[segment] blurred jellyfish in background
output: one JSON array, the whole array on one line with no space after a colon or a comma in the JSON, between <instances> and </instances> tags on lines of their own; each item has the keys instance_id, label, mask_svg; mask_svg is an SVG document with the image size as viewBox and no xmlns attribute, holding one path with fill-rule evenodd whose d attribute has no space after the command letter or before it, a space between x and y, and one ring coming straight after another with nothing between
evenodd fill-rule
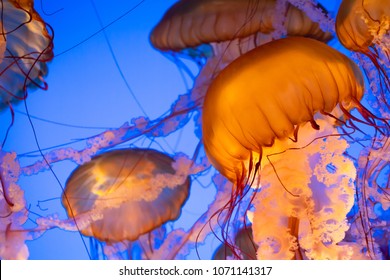
<instances>
[{"instance_id":1,"label":"blurred jellyfish in background","mask_svg":"<svg viewBox=\"0 0 390 280\"><path fill-rule=\"evenodd\" d=\"M11 107L13 103L24 100L27 96L27 89L37 88L48 89L43 77L47 75L47 62L53 58L52 47L53 49L52 36L45 23L37 12L33 9L34 1L29 1L7 0L1 2L2 10L2 30L1 39L3 51L2 60L0 64L0 109L4 109L4 107Z\"/></svg>"},{"instance_id":2,"label":"blurred jellyfish in background","mask_svg":"<svg viewBox=\"0 0 390 280\"><path fill-rule=\"evenodd\" d=\"M390 65L390 55L389 51L390 47L390 6L388 1L378 0L366 0L362 1L354 0L343 0L339 9L336 20L336 30L339 41L346 48L357 53L357 57L368 78L373 95L372 98L377 98L375 109L377 109L382 116L388 117L389 106L388 103L390 84L388 73Z\"/></svg>"},{"instance_id":3,"label":"blurred jellyfish in background","mask_svg":"<svg viewBox=\"0 0 390 280\"><path fill-rule=\"evenodd\" d=\"M1 1L2 12L1 29L0 84L0 110L10 109L12 117L0 149L0 180L2 193L1 204L1 218L0 259L23 259L28 257L28 250L25 242L27 234L22 227L28 217L23 191L18 184L18 178L21 174L15 153L3 151L8 132L12 125L14 120L13 104L24 100L28 95L27 89L39 88L48 89L43 77L47 74L47 62L53 58L52 47L52 36L49 32L45 23L33 7L33 1ZM1 125L6 125L5 121L1 120Z\"/></svg>"},{"instance_id":4,"label":"blurred jellyfish in background","mask_svg":"<svg viewBox=\"0 0 390 280\"><path fill-rule=\"evenodd\" d=\"M0 53L2 58L0 132L5 141L0 152L1 173L0 259L42 258L146 259L389 259L389 202L388 115L388 4L383 1L355 1L273 0L243 1L221 0L149 1L91 0L79 2L51 3L44 1L34 9L31 1L3 1L3 35L0 41ZM27 88L46 89L47 62L53 58L52 31L45 22L50 23L55 33L56 55L51 63L50 90L47 94L35 94L26 100ZM365 36L365 49L349 46L344 39ZM358 13L350 13L347 5L355 5Z\"/></svg>"}]
</instances>

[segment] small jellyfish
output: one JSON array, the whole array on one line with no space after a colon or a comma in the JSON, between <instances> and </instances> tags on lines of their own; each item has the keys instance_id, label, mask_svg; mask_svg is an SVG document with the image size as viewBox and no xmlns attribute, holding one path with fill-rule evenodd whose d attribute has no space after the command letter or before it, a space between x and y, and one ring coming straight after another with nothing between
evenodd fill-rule
<instances>
[{"instance_id":1,"label":"small jellyfish","mask_svg":"<svg viewBox=\"0 0 390 280\"><path fill-rule=\"evenodd\" d=\"M388 70L390 66L390 3L386 0L344 0L339 9L336 20L336 31L338 38L342 45L348 49L364 56L357 56L368 78L373 95L377 98L373 107L379 107L380 114L388 118L388 111L390 107L388 103L390 86L390 80L388 74Z\"/></svg>"},{"instance_id":2,"label":"small jellyfish","mask_svg":"<svg viewBox=\"0 0 390 280\"><path fill-rule=\"evenodd\" d=\"M375 56L376 54L369 49L371 48L378 47L382 49L388 57L390 44L389 38L390 22L390 3L386 0L343 0L339 9L336 20L336 29L337 35L341 43L348 49L354 51L363 53L370 56Z\"/></svg>"},{"instance_id":3,"label":"small jellyfish","mask_svg":"<svg viewBox=\"0 0 390 280\"><path fill-rule=\"evenodd\" d=\"M1 41L5 44L5 48L0 65L0 110L11 106L11 104L25 99L27 96L27 89L39 88L46 89L47 85L44 80L48 70L46 63L53 58L53 40L50 28L33 8L34 1L30 0L4 0L2 3L2 17L1 24L2 28Z\"/></svg>"},{"instance_id":4,"label":"small jellyfish","mask_svg":"<svg viewBox=\"0 0 390 280\"><path fill-rule=\"evenodd\" d=\"M186 177L175 176L175 171L171 166L173 159L163 153L146 149L125 149L106 152L93 158L90 162L80 166L72 173L67 181L62 200L69 216L76 218L87 213L94 217L86 225L79 221L79 226L83 235L94 237L99 240L109 242L132 241L136 240L142 235L149 232L167 222L178 218L181 212L181 208L189 194L190 179Z\"/></svg>"}]
</instances>

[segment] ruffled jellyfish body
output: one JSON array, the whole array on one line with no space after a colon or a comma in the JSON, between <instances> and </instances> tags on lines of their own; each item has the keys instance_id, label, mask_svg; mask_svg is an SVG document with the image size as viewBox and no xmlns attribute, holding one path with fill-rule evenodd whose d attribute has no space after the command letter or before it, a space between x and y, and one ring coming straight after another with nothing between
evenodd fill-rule
<instances>
[{"instance_id":1,"label":"ruffled jellyfish body","mask_svg":"<svg viewBox=\"0 0 390 280\"><path fill-rule=\"evenodd\" d=\"M33 8L33 1L2 0L2 28L3 32L2 37L6 45L4 55L0 64L0 109L11 106L12 103L25 99L27 96L27 88L48 88L43 78L47 73L47 67L46 63L53 58L53 51L52 36L48 31L46 24L39 15Z\"/></svg>"},{"instance_id":2,"label":"ruffled jellyfish body","mask_svg":"<svg viewBox=\"0 0 390 280\"><path fill-rule=\"evenodd\" d=\"M167 222L178 218L181 212L181 208L188 196L190 182L189 178L179 178L175 181L172 177L175 173L171 165L173 161L170 157L154 150L137 149L111 151L95 157L89 162L76 169L68 179L62 201L70 217L77 217L88 213L95 216L92 222L85 226L81 226L81 233L87 236L92 236L102 241L117 242L126 240L133 241L143 234L149 232Z\"/></svg>"},{"instance_id":3,"label":"ruffled jellyfish body","mask_svg":"<svg viewBox=\"0 0 390 280\"><path fill-rule=\"evenodd\" d=\"M270 152L260 171L261 185L261 190L253 200L254 207L253 222L254 241L258 246L257 255L258 259L368 259L367 247L363 240L353 239L353 241L345 239L350 227L347 217L354 204L356 169L351 159L344 155L349 146L346 140L341 138L337 130L328 118L317 119L321 130L313 130L308 122L300 128L298 141L278 141L278 149L274 152Z\"/></svg>"}]
</instances>

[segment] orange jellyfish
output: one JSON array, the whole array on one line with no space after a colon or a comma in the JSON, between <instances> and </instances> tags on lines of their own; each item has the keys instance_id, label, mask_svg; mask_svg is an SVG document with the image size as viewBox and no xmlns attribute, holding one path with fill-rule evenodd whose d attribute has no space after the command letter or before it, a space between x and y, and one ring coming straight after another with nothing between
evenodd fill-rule
<instances>
[{"instance_id":1,"label":"orange jellyfish","mask_svg":"<svg viewBox=\"0 0 390 280\"><path fill-rule=\"evenodd\" d=\"M239 188L245 184L249 175L253 175L256 164L260 162L262 155L262 147L269 147L273 145L276 139L296 138L300 124L310 122L315 129L319 129L313 116L318 112L329 115L337 105L346 113L354 107L361 111L362 115L366 115L364 108L359 101L363 95L364 85L362 74L358 67L347 57L323 43L307 38L294 37L274 41L261 46L233 61L212 83L206 95L203 111L203 138L206 151L213 165Z\"/></svg>"},{"instance_id":2,"label":"orange jellyfish","mask_svg":"<svg viewBox=\"0 0 390 280\"><path fill-rule=\"evenodd\" d=\"M314 38L323 41L327 41L332 37L330 33L322 31L317 23L311 21L305 13L291 5L286 3L285 12L278 18L277 10L278 6L277 0L268 0L256 1L246 0L242 1L228 0L180 0L168 10L159 23L152 32L150 38L152 45L161 50L172 50L176 51L184 48L193 47L206 43L227 41L231 41L238 38L244 38L254 34L253 40L262 33L270 33L279 28L286 28L288 36L304 36Z\"/></svg>"},{"instance_id":3,"label":"orange jellyfish","mask_svg":"<svg viewBox=\"0 0 390 280\"><path fill-rule=\"evenodd\" d=\"M388 107L389 107L386 95L390 89L390 81L388 75L390 64L390 3L386 0L343 0L339 9L336 20L336 33L342 45L348 49L363 54L369 58L372 63L370 64L361 59L361 63L370 81L370 85L374 94L378 98L377 107L382 107L384 103L387 107L380 113L388 117ZM373 71L372 64L377 71Z\"/></svg>"},{"instance_id":4,"label":"orange jellyfish","mask_svg":"<svg viewBox=\"0 0 390 280\"><path fill-rule=\"evenodd\" d=\"M142 235L149 232L167 222L178 218L182 207L189 194L190 179L187 177L175 176L175 171L172 167L173 159L155 150L141 149L125 149L111 151L95 157L89 162L77 168L71 175L67 181L62 200L69 216L77 219L82 216L90 216L86 220L78 219L78 226L83 235L94 237L101 241L105 241L110 243L124 241L135 241Z\"/></svg>"},{"instance_id":5,"label":"orange jellyfish","mask_svg":"<svg viewBox=\"0 0 390 280\"><path fill-rule=\"evenodd\" d=\"M348 118L355 118L348 111L355 107L365 119L361 121L366 122L367 111L360 103L364 89L364 81L361 71L349 58L325 44L315 40L301 37L293 37L274 41L261 46L241 56L224 69L212 83L206 95L203 110L203 141L208 158L215 168L236 186L230 204L233 208L247 192L248 186L255 182L256 176L266 162L261 159L269 159L268 155L283 152L284 148L278 148L279 144L287 141L296 142L299 137L299 129L308 123L316 130L321 129L315 113L342 121L334 109L340 109ZM289 229L293 229L296 223L291 217Z\"/></svg>"},{"instance_id":6,"label":"orange jellyfish","mask_svg":"<svg viewBox=\"0 0 390 280\"><path fill-rule=\"evenodd\" d=\"M337 35L341 43L347 48L353 51L364 53L370 56L376 55L370 51L370 48L375 48L375 45L383 50L388 59L389 53L389 46L390 15L390 6L388 0L343 0L339 9L336 20L336 29Z\"/></svg>"},{"instance_id":7,"label":"orange jellyfish","mask_svg":"<svg viewBox=\"0 0 390 280\"><path fill-rule=\"evenodd\" d=\"M239 56L256 47L271 40L280 38L284 36L301 36L313 38L325 42L329 41L332 37L331 33L323 31L317 23L312 21L305 13L289 3L272 0L244 0L240 1L230 0L182 0L174 4L166 13L151 33L150 40L154 47L163 51L176 51L199 46L203 44L211 44L213 49L213 56L208 59L197 79L192 90L192 99L201 105L210 82L223 68Z\"/></svg>"},{"instance_id":8,"label":"orange jellyfish","mask_svg":"<svg viewBox=\"0 0 390 280\"><path fill-rule=\"evenodd\" d=\"M44 80L44 77L47 73L47 67L46 63L53 58L53 51L52 34L49 32L50 28L33 8L34 1L30 0L4 0L2 3L2 17L1 26L2 28L1 41L5 42L5 49L0 66L0 109L7 107L11 107L11 104L27 98L27 88L39 88L46 89L47 85Z\"/></svg>"}]
</instances>

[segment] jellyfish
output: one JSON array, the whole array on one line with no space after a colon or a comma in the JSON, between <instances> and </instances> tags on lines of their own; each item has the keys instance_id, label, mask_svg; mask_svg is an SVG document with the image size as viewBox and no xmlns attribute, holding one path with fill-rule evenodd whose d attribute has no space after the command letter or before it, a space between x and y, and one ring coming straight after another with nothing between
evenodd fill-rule
<instances>
[{"instance_id":1,"label":"jellyfish","mask_svg":"<svg viewBox=\"0 0 390 280\"><path fill-rule=\"evenodd\" d=\"M386 55L387 59L389 55L389 46L390 6L386 0L343 0L338 12L336 22L336 29L337 35L341 43L348 49L358 52L371 56L377 55L369 49L377 47Z\"/></svg>"},{"instance_id":2,"label":"jellyfish","mask_svg":"<svg viewBox=\"0 0 390 280\"><path fill-rule=\"evenodd\" d=\"M27 97L27 89L32 89L36 88L47 89L47 85L44 79L48 71L47 64L53 57L53 40L50 28L43 20L38 13L34 10L33 1L6 0L2 2L2 28L1 41L5 44L5 48L0 65L0 110L11 106L11 104L23 100Z\"/></svg>"},{"instance_id":3,"label":"jellyfish","mask_svg":"<svg viewBox=\"0 0 390 280\"><path fill-rule=\"evenodd\" d=\"M325 44L309 38L293 37L274 41L261 46L240 57L221 72L211 85L206 95L203 111L203 138L205 149L209 159L215 168L235 185L232 197L231 205L237 205L248 190L247 186L261 184L256 176L270 159L271 155L284 152L284 142L297 142L300 138L299 130L305 125L309 125L315 130L320 130L322 126L318 120L321 116L342 121L335 109L339 108L347 117L352 118L351 109L356 108L363 116L367 115L367 111L360 102L364 88L363 76L359 69L349 58ZM298 222L291 216L288 227L291 232ZM310 169L306 166L297 164L297 169L306 172ZM294 197L296 194L285 189L286 193ZM276 173L280 170L272 164ZM349 192L349 197L353 197L353 193ZM317 137L313 137L306 145ZM276 175L280 179L284 175ZM287 167L282 167L280 173ZM293 247L287 250L293 252ZM283 60L290 63L283 64ZM298 191L298 196L303 191Z\"/></svg>"},{"instance_id":4,"label":"jellyfish","mask_svg":"<svg viewBox=\"0 0 390 280\"><path fill-rule=\"evenodd\" d=\"M103 219L102 212L96 208L67 219L60 201L61 191L50 171L51 166L59 179L68 177L71 164L87 164L95 155L110 149L133 145L168 150L172 153L179 151L189 154L193 153L191 140L201 141L201 119L198 114L196 131L187 121L194 119L194 110L202 111L203 97L220 70L206 65L214 60L216 66L222 65L211 49L203 45L196 49L185 50L188 54L198 56L197 49L205 48L207 57L195 61L205 70L209 67L209 75L204 71L204 78L209 82L198 95L195 89L186 88L186 94L174 98L168 94L182 94L181 81L174 81L180 89L166 88L175 73L161 79L168 71L160 71L153 77L153 71L158 68L158 57L148 65L148 51L155 56L146 39L152 25L141 16L147 12L151 17L156 6L146 1L135 12L110 23L104 22L113 15L103 17L102 29L97 31L96 18L88 18L88 9L72 9L73 2L65 2L64 10L48 17L58 37L57 54L62 54L57 61L60 69L71 77L83 77L75 83L61 75L56 90L63 99L53 104L51 98L42 98L39 104L28 103L32 117L86 126L100 127L88 131L50 124L33 119L42 149L42 154L26 144L34 144L25 131L16 124L11 132L11 138L20 133L23 143L9 140L0 153L10 154L17 153L16 160L20 162L20 173L14 172L19 181L15 181L9 167L3 166L4 192L10 203L21 208L12 217L12 224L2 218L0 243L10 245L1 253L3 258L27 258L26 244L30 252L30 258L86 258L85 249L80 247L74 237L78 227L82 230ZM313 117L320 130L313 129L311 121L299 125L296 142L276 138L272 147L262 146L262 160L255 175L256 161L246 169L252 171L247 186L249 193L239 198L241 204L250 200L252 217L245 220L247 209L241 207L239 213L219 212L237 191L237 187L213 169L190 173L194 177L189 203L185 206L191 207L191 198L198 202L177 221L163 225L141 235L135 241L100 241L92 237L80 239L90 242L92 259L104 256L111 258L139 258L160 259L209 258L214 251L211 247L220 236L220 230L211 236L210 230L220 229L220 223L226 216L229 223L229 234L222 237L225 247L233 248L230 259L246 258L235 243L237 231L244 226L253 227L255 252L251 251L251 258L266 258L266 253L275 258L313 259L324 258L349 258L353 255L363 257L386 258L388 231L383 221L388 219L389 208L381 189L385 189L388 171L385 148L377 154L367 145L360 158L345 144L366 146L374 130L353 127L359 119L352 120L360 112L347 110L344 115L334 112L326 117L317 114ZM130 105L126 105L124 116L120 116L123 104L127 104L126 97L114 98L112 94L128 93L114 86L121 83L112 80L110 99L101 85L108 84L95 71L90 81L87 72L100 69L113 73L116 68L94 67L108 58L107 67L114 64L106 48L97 48L95 42L101 44L102 30L106 31L120 65L131 62L124 70L140 64L135 73L141 74L143 65L149 75L136 75L123 71L140 102L146 95L148 106L154 104L153 94L164 95L164 101L171 100L171 108L157 104L166 113L157 112L139 113ZM302 11L324 31L332 30L333 10L325 17L331 28L323 28L324 20L319 21L305 8L317 1L288 0L297 8ZM285 28L281 27L255 37L262 43L287 36ZM234 47L238 41L242 41L241 52L232 52L241 56L253 40L242 38L233 41L210 43L216 45ZM350 213L346 214L351 207L351 193L354 189L357 197L366 191L367 196L356 202ZM59 232L61 236L55 251L45 245L49 238L55 237ZM126 44L126 59L121 60L119 39L132 38ZM37 240L25 243L31 232L49 232ZM64 115L51 114L56 105L63 103ZM366 134L363 139L358 139L349 132L360 129ZM355 190L351 184L355 172L348 159L354 160L357 176ZM2 204L6 210L1 213L7 215L12 207L3 197ZM99 110L91 100L105 100L103 110ZM364 213L356 206L368 208L363 226L359 215ZM51 12L59 5L47 1L45 10ZM171 141L178 135L183 135L183 140L177 146ZM65 17L76 19L66 24L66 32L61 27ZM274 230L279 221L281 225L270 233L265 230L270 223ZM194 165L201 163L198 157L188 157ZM330 44L336 48L341 47L336 37ZM283 212L284 208L299 210L299 215L291 212ZM61 45L61 37L67 32L70 37ZM101 121L97 118L105 114L114 116ZM271 239L276 231L284 240ZM127 36L115 36L118 28ZM140 76L148 76L148 81L141 83ZM70 238L71 246L64 246L66 238ZM68 119L63 116L76 116L76 121ZM121 13L118 8L125 5L115 5L118 9L109 11ZM83 10L83 16L74 16L79 10ZM194 66L193 61L182 60L190 66ZM86 115L93 117L93 121L87 122ZM283 251L277 251L278 244L282 244ZM369 254L364 255L362 249L368 248ZM275 13L283 21L283 13ZM369 200L376 193L375 203ZM277 1L278 7L282 7L283 1ZM332 119L339 125L336 131ZM365 239L369 240L371 247L366 246ZM205 155L201 146L198 154ZM99 2L98 9L107 4ZM158 8L164 8L165 3L161 2ZM141 84L134 84L133 76ZM349 225L343 220L347 214ZM197 256L194 248L201 248ZM82 99L93 91L93 96ZM58 138L61 132L65 132L63 138ZM189 227L180 228L182 222ZM334 238L330 242L321 238ZM335 134L345 134L341 139ZM382 172L372 171L382 167ZM371 225L376 228L370 234ZM66 107L65 102L75 105ZM293 184L302 184L292 189ZM308 208L310 215L303 213ZM306 78L312 83L317 80ZM68 94L60 94L62 89ZM376 179L378 185L371 183ZM320 1L329 5L329 1ZM368 159L365 166L365 155ZM136 31L131 33L135 25Z\"/></svg>"},{"instance_id":5,"label":"jellyfish","mask_svg":"<svg viewBox=\"0 0 390 280\"><path fill-rule=\"evenodd\" d=\"M29 251L25 241L32 240L27 231L22 228L28 217L28 212L26 209L26 201L23 190L18 183L18 179L21 173L20 166L16 157L16 153L5 152L0 149L0 184L2 188L0 199L0 259L27 259L29 255Z\"/></svg>"},{"instance_id":6,"label":"jellyfish","mask_svg":"<svg viewBox=\"0 0 390 280\"><path fill-rule=\"evenodd\" d=\"M262 147L271 147L277 139L296 138L300 124L310 122L315 130L319 128L314 119L315 113L330 114L337 105L346 113L354 106L363 111L363 107L359 102L363 94L364 84L362 75L358 67L344 55L322 43L311 39L295 37L274 41L259 47L236 60L214 80L207 93L203 109L203 132L205 149L213 165L226 177L240 187L253 172L256 164L262 157ZM277 62L289 60L289 64L284 65ZM283 83L279 80L283 77Z\"/></svg>"},{"instance_id":7,"label":"jellyfish","mask_svg":"<svg viewBox=\"0 0 390 280\"><path fill-rule=\"evenodd\" d=\"M312 21L305 13L286 1L269 0L247 1L234 1L230 0L220 1L206 1L182 0L173 5L154 28L150 36L151 45L162 51L176 51L211 44L213 52L212 56L206 48L206 54L199 54L208 57L207 62L196 79L193 88L191 89L192 99L199 105L203 104L203 99L211 80L228 64L241 55L254 48L271 40L280 38L284 36L302 36L316 39L325 42L329 41L332 37L331 33L323 31L317 22ZM327 10L321 9L322 15L326 18Z\"/></svg>"},{"instance_id":8,"label":"jellyfish","mask_svg":"<svg viewBox=\"0 0 390 280\"><path fill-rule=\"evenodd\" d=\"M189 194L190 178L174 177L175 172L171 165L173 161L169 156L155 150L141 149L124 149L110 151L94 157L91 161L77 168L70 176L67 181L65 190L62 197L62 202L68 213L69 217L76 217L88 213L99 216L96 220L81 228L81 234L91 236L101 241L112 243L124 241L136 241L140 236L152 231L167 222L177 219L180 215L181 209Z\"/></svg>"},{"instance_id":9,"label":"jellyfish","mask_svg":"<svg viewBox=\"0 0 390 280\"><path fill-rule=\"evenodd\" d=\"M389 55L390 43L390 6L387 0L344 0L339 9L336 20L336 30L339 41L345 47L350 50L364 55L370 59L368 61L362 57L358 57L365 71L370 82L370 86L377 99L375 107L383 107L384 103L388 107L388 95L390 87L390 81L387 72L390 66L390 59ZM388 118L388 108L380 109L380 113Z\"/></svg>"}]
</instances>

